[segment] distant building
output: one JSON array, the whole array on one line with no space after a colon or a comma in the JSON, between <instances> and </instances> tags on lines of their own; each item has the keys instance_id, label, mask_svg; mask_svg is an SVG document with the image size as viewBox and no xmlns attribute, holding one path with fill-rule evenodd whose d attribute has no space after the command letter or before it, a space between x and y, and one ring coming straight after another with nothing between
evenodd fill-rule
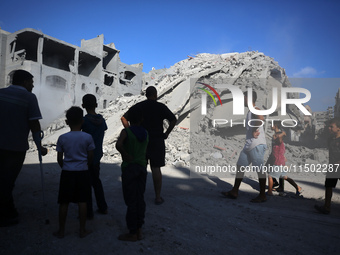
<instances>
[{"instance_id":1,"label":"distant building","mask_svg":"<svg viewBox=\"0 0 340 255\"><path fill-rule=\"evenodd\" d=\"M334 117L340 117L340 88L339 88L336 95L335 100L334 113Z\"/></svg>"},{"instance_id":2,"label":"distant building","mask_svg":"<svg viewBox=\"0 0 340 255\"><path fill-rule=\"evenodd\" d=\"M119 56L120 51L116 49L113 43L104 46L104 36L100 35L93 39L87 40L81 40L81 46L79 47L46 35L39 31L27 28L16 32L10 33L0 29L0 88L10 85L14 69L23 69L29 71L34 77L34 88L33 92L37 95L44 119L50 121L59 115L64 113L66 109L73 105L81 105L81 100L84 94L91 93L97 97L99 108L106 108L110 102L119 96L140 94L142 83L142 64L132 65L128 65L121 62Z\"/></svg>"},{"instance_id":3,"label":"distant building","mask_svg":"<svg viewBox=\"0 0 340 255\"><path fill-rule=\"evenodd\" d=\"M321 129L325 127L325 123L329 120L333 118L333 108L328 106L327 111L323 111L315 112L313 114L316 121L316 128L317 130Z\"/></svg>"},{"instance_id":4,"label":"distant building","mask_svg":"<svg viewBox=\"0 0 340 255\"><path fill-rule=\"evenodd\" d=\"M327 118L327 120L329 120L333 118L334 116L334 112L332 107L328 107L326 112Z\"/></svg>"}]
</instances>

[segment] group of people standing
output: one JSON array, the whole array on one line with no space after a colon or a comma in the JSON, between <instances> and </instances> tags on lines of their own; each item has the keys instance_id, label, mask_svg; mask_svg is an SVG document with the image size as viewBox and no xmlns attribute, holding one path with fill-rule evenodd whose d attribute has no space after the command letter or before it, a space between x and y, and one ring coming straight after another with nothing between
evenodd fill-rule
<instances>
[{"instance_id":1,"label":"group of people standing","mask_svg":"<svg viewBox=\"0 0 340 255\"><path fill-rule=\"evenodd\" d=\"M157 102L157 91L155 87L151 86L146 89L146 100L136 104L127 111L121 119L124 128L121 132L116 145L117 150L121 153L123 161L121 166L122 170L122 185L123 195L127 208L126 219L129 232L118 237L122 241L136 241L142 238L141 228L144 223L145 207L144 195L147 175L146 167L149 162L151 168L155 194L155 204L160 205L165 202L161 195L162 181L161 167L165 166L165 141L176 124L177 120L174 114L164 104ZM92 219L94 215L93 211L91 185L93 188L99 213L108 214L108 206L106 202L103 188L100 178L100 163L103 153L102 149L104 134L107 129L106 122L102 115L96 113L97 104L96 97L91 94L86 94L82 99L82 107L88 112L84 117L82 108L74 106L66 111L66 122L71 131L62 135L58 139L56 148L57 152L57 161L62 170L60 180L58 197L59 209L59 229L52 234L59 238L63 238L65 233L65 225L69 203L77 203L79 208L79 237L85 237L92 231L86 230L86 219ZM18 223L18 213L15 207L12 194L16 179L23 165L28 144L28 136L30 131L41 155L47 155L47 149L41 146L41 130L39 120L42 118L36 96L32 93L33 85L33 77L28 71L18 70L13 73L12 85L0 90L0 99L1 117L7 121L1 123L0 128L1 137L0 146L0 227L7 227ZM169 124L164 133L163 120L167 120Z\"/></svg>"},{"instance_id":2,"label":"group of people standing","mask_svg":"<svg viewBox=\"0 0 340 255\"><path fill-rule=\"evenodd\" d=\"M155 197L154 204L159 205L165 202L161 195L162 181L161 167L165 166L165 140L176 125L177 119L167 106L157 101L157 89L150 85L146 90L146 100L133 105L120 119L124 128L121 132L115 146L122 156L122 187L124 200L127 206L126 219L129 232L118 236L119 240L126 241L135 241L143 239L141 229L144 223L145 211L144 195L146 184L147 172L146 167L149 162L151 168ZM71 131L60 136L57 143L57 161L62 169L58 196L59 210L59 229L53 234L59 238L64 238L67 212L69 203L77 203L79 207L80 237L85 237L91 232L86 229L86 219L93 219L93 211L91 185L93 187L99 213L108 214L108 209L100 177L100 163L103 153L102 149L104 134L107 129L106 122L102 115L96 113L97 102L95 96L87 93L82 100L82 107L88 112L84 117L82 108L74 106L66 111L66 121ZM0 226L7 227L18 223L18 213L14 205L12 193L16 179L22 167L28 147L28 135L30 130L41 155L46 155L47 151L41 144L41 130L39 120L42 118L36 96L32 93L33 85L33 77L28 71L18 70L13 73L12 85L0 90L0 115L2 120L0 127ZM264 130L262 126L256 127L249 126L247 121L256 119L260 122L264 120L264 116L254 115L249 110L246 121L247 125L246 142L237 162L237 172L233 188L229 191L222 192L223 196L233 199L237 198L240 185L245 174L240 168L251 165L259 167L258 173L260 190L259 195L250 201L255 203L267 201L267 195L272 195L273 187L273 176L285 180L295 187L297 196L303 191L294 181L279 170L274 171L268 175L268 190L266 194L266 174L261 170L264 160L264 155L267 148ZM274 168L280 169L285 163L285 149L283 140L286 135L281 129L280 122L274 122L272 128L274 132L272 143L272 164ZM339 119L332 119L329 129L332 135L329 145L330 164L340 164L340 123ZM332 193L338 179L327 176L326 181L326 197L324 206L314 206L318 211L326 214L330 213L330 208ZM248 108L248 97L251 96L253 107L258 110L256 103L257 94L253 91L252 95L244 94L244 106ZM167 120L169 124L164 133L163 120ZM283 184L279 189L283 190Z\"/></svg>"}]
</instances>

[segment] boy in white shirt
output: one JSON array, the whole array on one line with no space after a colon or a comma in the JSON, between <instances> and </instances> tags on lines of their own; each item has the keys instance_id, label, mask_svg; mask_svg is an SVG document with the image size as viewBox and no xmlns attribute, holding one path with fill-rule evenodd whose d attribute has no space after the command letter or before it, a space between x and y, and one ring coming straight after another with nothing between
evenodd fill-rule
<instances>
[{"instance_id":1,"label":"boy in white shirt","mask_svg":"<svg viewBox=\"0 0 340 255\"><path fill-rule=\"evenodd\" d=\"M69 202L77 203L79 208L80 230L79 234L81 238L86 236L91 232L86 230L87 202L91 193L91 186L88 165L93 161L93 151L95 147L94 142L91 135L81 131L81 127L83 122L83 110L78 107L71 107L66 113L66 122L70 127L71 131L60 136L58 140L56 149L58 153L57 158L58 163L62 169L60 181L58 200L59 205L59 230L53 234L59 238L64 238L65 226Z\"/></svg>"}]
</instances>

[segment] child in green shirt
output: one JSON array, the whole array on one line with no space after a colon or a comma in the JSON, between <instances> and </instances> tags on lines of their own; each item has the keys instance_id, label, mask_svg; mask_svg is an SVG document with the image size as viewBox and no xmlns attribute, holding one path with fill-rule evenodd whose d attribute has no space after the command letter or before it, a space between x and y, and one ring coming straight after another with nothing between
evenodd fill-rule
<instances>
[{"instance_id":1,"label":"child in green shirt","mask_svg":"<svg viewBox=\"0 0 340 255\"><path fill-rule=\"evenodd\" d=\"M143 115L141 110L138 106L134 106L130 109L129 116L131 126L122 130L117 142L116 145L117 150L121 153L123 161L121 166L122 170L122 184L124 200L127 206L126 220L129 233L120 235L117 239L124 241L136 241L142 239L141 228L144 223L145 211L145 207L144 194L146 185L147 169L146 150L148 142L148 132L140 125L143 119Z\"/></svg>"}]
</instances>

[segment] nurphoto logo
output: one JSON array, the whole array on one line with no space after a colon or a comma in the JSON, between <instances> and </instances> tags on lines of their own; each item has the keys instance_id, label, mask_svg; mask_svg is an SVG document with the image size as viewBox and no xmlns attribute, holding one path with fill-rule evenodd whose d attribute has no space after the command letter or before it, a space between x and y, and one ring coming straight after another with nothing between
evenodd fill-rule
<instances>
[{"instance_id":1,"label":"nurphoto logo","mask_svg":"<svg viewBox=\"0 0 340 255\"><path fill-rule=\"evenodd\" d=\"M308 102L311 98L311 94L309 90L303 88L289 87L282 87L281 90L280 100L281 102L281 116L287 116L287 105L294 105L305 115L312 115L306 108L303 104ZM220 96L215 89L227 89L231 92L232 96L232 101L233 115L244 115L244 95L242 91L238 86L227 84L219 84L215 85L215 88L207 84L203 83L199 83L210 89L216 95L219 100L221 106L223 105ZM259 115L268 116L276 111L278 107L278 90L275 86L272 89L272 104L269 109L259 110L254 107L252 103L252 88L247 88L247 95L249 95L247 98L249 111L255 115ZM205 92L201 94L201 114L206 116L207 112L207 93L213 100L216 107L217 105L216 101L211 93L207 89L199 88ZM242 122L233 122L232 120L220 119L213 119L212 122L214 127L215 127L229 123L232 125L239 124L243 124L243 126L246 126L245 120ZM277 119L282 121L282 127L294 127L298 125L297 121L293 119L289 119L285 120ZM255 126L251 124L255 121L258 123L258 119L254 120L250 119L247 124L251 127L258 127L262 126L265 122L269 122L273 123L276 119L266 119L265 121L261 121L262 124ZM289 98L288 95L290 93L296 93L303 94L306 96L302 98Z\"/></svg>"}]
</instances>

